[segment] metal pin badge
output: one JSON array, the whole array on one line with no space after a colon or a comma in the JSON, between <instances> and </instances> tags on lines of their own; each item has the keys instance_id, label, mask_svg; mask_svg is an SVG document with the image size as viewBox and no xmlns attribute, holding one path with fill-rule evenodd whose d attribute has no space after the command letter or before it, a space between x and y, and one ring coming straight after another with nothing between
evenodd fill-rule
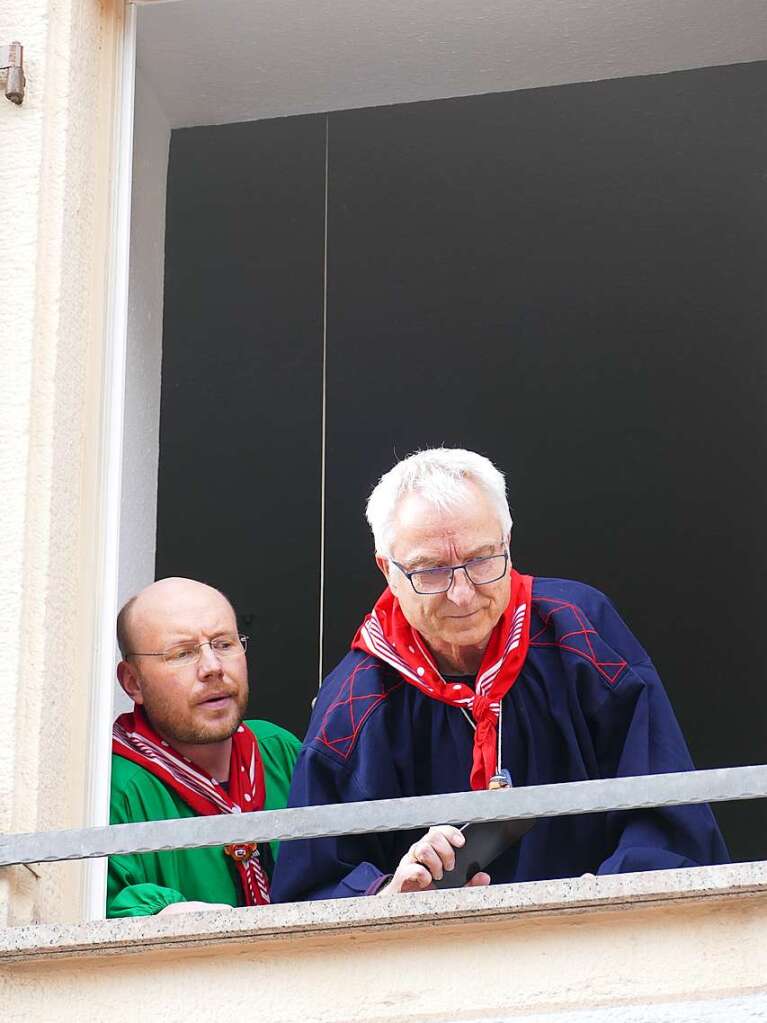
<instances>
[{"instance_id":1,"label":"metal pin badge","mask_svg":"<svg viewBox=\"0 0 767 1023\"><path fill-rule=\"evenodd\" d=\"M503 768L491 777L488 784L488 789L492 790L508 788L512 787L512 780L511 775L508 769Z\"/></svg>"},{"instance_id":2,"label":"metal pin badge","mask_svg":"<svg viewBox=\"0 0 767 1023\"><path fill-rule=\"evenodd\" d=\"M224 850L225 854L229 856L237 862L244 862L249 860L255 856L257 848L257 843L242 843L238 844L225 845Z\"/></svg>"}]
</instances>

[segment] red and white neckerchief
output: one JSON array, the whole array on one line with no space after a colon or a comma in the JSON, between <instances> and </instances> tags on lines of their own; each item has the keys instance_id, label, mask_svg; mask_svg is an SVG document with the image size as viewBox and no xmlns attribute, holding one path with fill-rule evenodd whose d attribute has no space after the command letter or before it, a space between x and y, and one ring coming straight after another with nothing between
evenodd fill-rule
<instances>
[{"instance_id":1,"label":"red and white neckerchief","mask_svg":"<svg viewBox=\"0 0 767 1023\"><path fill-rule=\"evenodd\" d=\"M497 769L496 746L499 741L499 721L502 699L514 684L526 659L529 644L532 577L522 575L511 569L511 599L490 637L476 680L475 689L463 683L446 682L438 670L421 637L408 623L397 600L388 587L363 622L352 643L352 648L365 651L394 667L405 680L432 698L460 708L471 715L475 724L473 759L470 781L472 790L486 789Z\"/></svg>"},{"instance_id":2,"label":"red and white neckerchief","mask_svg":"<svg viewBox=\"0 0 767 1023\"><path fill-rule=\"evenodd\" d=\"M176 793L199 815L209 815L255 811L263 808L265 797L264 771L256 737L246 725L241 724L233 735L228 788L227 793L211 775L175 750L153 730L141 706L134 704L134 712L121 714L114 723L112 749L115 754L138 764L155 776ZM264 869L255 843L242 843L225 849L235 862L241 881L246 905L264 905L270 902L268 875Z\"/></svg>"}]
</instances>

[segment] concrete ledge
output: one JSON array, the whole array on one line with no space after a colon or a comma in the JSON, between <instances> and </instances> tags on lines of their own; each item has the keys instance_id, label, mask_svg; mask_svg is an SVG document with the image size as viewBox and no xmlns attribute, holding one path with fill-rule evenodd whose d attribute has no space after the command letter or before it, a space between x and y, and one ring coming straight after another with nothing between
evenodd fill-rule
<instances>
[{"instance_id":1,"label":"concrete ledge","mask_svg":"<svg viewBox=\"0 0 767 1023\"><path fill-rule=\"evenodd\" d=\"M684 900L727 900L767 894L767 861L740 864L492 886L478 889L460 889L386 897L346 899L185 914L179 916L130 918L69 925L37 925L0 929L0 963L146 952L150 947L157 950L269 940L290 935L314 938L328 931L355 932L457 922L535 914L585 913Z\"/></svg>"},{"instance_id":2,"label":"concrete ledge","mask_svg":"<svg viewBox=\"0 0 767 1023\"><path fill-rule=\"evenodd\" d=\"M767 863L555 881L400 896L334 901L63 926L31 926L0 931L0 1001L3 1023L26 1023L30 1021L135 1023L138 1019L162 1019L163 1023L189 1023L189 1019L245 1019L255 1014L271 1023L497 1023L524 1018L532 1023L706 1023L719 1019L740 1023L763 1018L767 999Z\"/></svg>"}]
</instances>

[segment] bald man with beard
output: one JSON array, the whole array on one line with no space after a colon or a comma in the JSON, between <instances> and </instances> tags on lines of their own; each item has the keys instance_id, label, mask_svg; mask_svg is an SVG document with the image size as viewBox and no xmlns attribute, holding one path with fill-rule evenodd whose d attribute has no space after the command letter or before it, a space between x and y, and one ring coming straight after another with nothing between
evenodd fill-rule
<instances>
[{"instance_id":1,"label":"bald man with beard","mask_svg":"<svg viewBox=\"0 0 767 1023\"><path fill-rule=\"evenodd\" d=\"M135 706L132 712L121 715L114 724L110 820L114 824L284 808L299 747L298 739L278 726L262 720L242 721L248 701L246 638L238 632L234 609L223 593L191 579L169 578L154 583L127 602L118 617L117 634L122 657L117 670L118 681ZM106 915L113 918L267 904L277 845L244 843L234 846L176 850L110 857Z\"/></svg>"}]
</instances>

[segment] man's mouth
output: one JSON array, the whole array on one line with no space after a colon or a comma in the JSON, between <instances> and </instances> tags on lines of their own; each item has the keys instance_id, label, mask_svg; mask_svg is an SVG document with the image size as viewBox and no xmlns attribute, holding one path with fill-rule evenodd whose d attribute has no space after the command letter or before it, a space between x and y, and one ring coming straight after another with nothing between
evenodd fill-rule
<instances>
[{"instance_id":1,"label":"man's mouth","mask_svg":"<svg viewBox=\"0 0 767 1023\"><path fill-rule=\"evenodd\" d=\"M473 616L477 614L482 609L478 609L464 614L454 615L449 615L444 617L451 619L465 619Z\"/></svg>"},{"instance_id":2,"label":"man's mouth","mask_svg":"<svg viewBox=\"0 0 767 1023\"><path fill-rule=\"evenodd\" d=\"M198 705L206 706L214 708L222 706L234 698L231 693L225 693L210 696L200 702Z\"/></svg>"}]
</instances>

